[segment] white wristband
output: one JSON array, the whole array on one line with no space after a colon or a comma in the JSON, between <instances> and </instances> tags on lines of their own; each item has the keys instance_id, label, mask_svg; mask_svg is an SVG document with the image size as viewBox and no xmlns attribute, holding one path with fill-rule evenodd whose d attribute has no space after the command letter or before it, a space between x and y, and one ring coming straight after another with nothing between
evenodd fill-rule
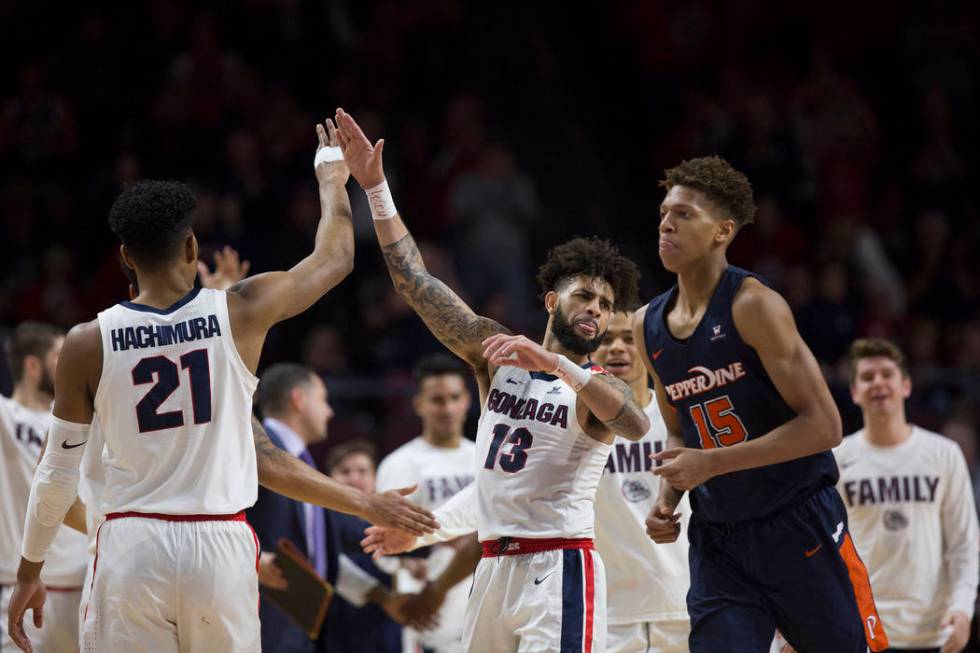
<instances>
[{"instance_id":1,"label":"white wristband","mask_svg":"<svg viewBox=\"0 0 980 653\"><path fill-rule=\"evenodd\" d=\"M566 356L558 354L558 366L550 373L555 375L571 386L576 392L580 391L589 381L592 375L591 371L583 368L570 360Z\"/></svg>"},{"instance_id":2,"label":"white wristband","mask_svg":"<svg viewBox=\"0 0 980 653\"><path fill-rule=\"evenodd\" d=\"M365 190L373 220L386 220L394 218L397 214L396 208L386 179L379 184Z\"/></svg>"},{"instance_id":3,"label":"white wristband","mask_svg":"<svg viewBox=\"0 0 980 653\"><path fill-rule=\"evenodd\" d=\"M316 153L314 163L315 170L320 164L339 161L343 161L343 155L340 147L334 146L320 148Z\"/></svg>"}]
</instances>

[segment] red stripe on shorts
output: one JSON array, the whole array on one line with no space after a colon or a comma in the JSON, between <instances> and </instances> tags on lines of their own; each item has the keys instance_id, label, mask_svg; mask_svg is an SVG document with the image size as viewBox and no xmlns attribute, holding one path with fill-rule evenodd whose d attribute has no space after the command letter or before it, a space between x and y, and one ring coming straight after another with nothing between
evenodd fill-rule
<instances>
[{"instance_id":1,"label":"red stripe on shorts","mask_svg":"<svg viewBox=\"0 0 980 653\"><path fill-rule=\"evenodd\" d=\"M569 549L582 549L589 550L594 549L593 540L588 538L576 539L552 538L543 539L529 538L502 538L497 540L487 540L482 542L483 557L492 557L518 555L547 551Z\"/></svg>"},{"instance_id":2,"label":"red stripe on shorts","mask_svg":"<svg viewBox=\"0 0 980 653\"><path fill-rule=\"evenodd\" d=\"M585 578L585 622L584 645L584 653L591 653L592 649L595 613L594 615L595 590L594 563L591 549L585 549L583 552L583 558Z\"/></svg>"},{"instance_id":3,"label":"red stripe on shorts","mask_svg":"<svg viewBox=\"0 0 980 653\"><path fill-rule=\"evenodd\" d=\"M106 521L111 520L130 517L154 519L158 520L176 522L231 521L246 521L244 510L233 514L203 514L173 515L167 514L135 512L131 511L125 512L110 513L105 516Z\"/></svg>"}]
</instances>

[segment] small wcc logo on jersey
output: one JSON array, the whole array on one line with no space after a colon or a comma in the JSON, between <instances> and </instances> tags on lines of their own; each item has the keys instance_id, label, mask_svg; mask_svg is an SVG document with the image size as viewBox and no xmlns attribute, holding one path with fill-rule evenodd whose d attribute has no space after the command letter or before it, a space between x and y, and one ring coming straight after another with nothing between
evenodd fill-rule
<instances>
[{"instance_id":1,"label":"small wcc logo on jersey","mask_svg":"<svg viewBox=\"0 0 980 653\"><path fill-rule=\"evenodd\" d=\"M721 325L713 325L712 330L712 335L710 339L712 342L727 336L723 333Z\"/></svg>"}]
</instances>

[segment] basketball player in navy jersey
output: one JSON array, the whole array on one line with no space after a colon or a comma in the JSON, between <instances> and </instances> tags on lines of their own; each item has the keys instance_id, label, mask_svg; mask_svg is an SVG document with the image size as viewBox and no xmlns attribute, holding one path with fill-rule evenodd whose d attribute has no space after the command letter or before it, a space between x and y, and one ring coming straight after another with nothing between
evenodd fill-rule
<instances>
[{"instance_id":1,"label":"basketball player in navy jersey","mask_svg":"<svg viewBox=\"0 0 980 653\"><path fill-rule=\"evenodd\" d=\"M634 336L654 381L671 448L653 457L664 464L653 471L662 478L659 497L647 520L648 533L657 542L675 541L680 530L675 509L684 491L689 491L693 513L689 527L691 586L687 600L692 629L689 641L691 652L768 652L776 627L800 653L853 653L884 650L889 646L871 594L867 573L848 532L845 508L835 490L838 471L830 449L842 440L839 414L813 355L800 337L787 303L753 274L728 264L725 253L740 227L751 221L756 211L748 178L717 157L691 159L668 171L661 185L668 191L660 207L659 254L665 268L677 274L677 284L634 314Z\"/></svg>"}]
</instances>

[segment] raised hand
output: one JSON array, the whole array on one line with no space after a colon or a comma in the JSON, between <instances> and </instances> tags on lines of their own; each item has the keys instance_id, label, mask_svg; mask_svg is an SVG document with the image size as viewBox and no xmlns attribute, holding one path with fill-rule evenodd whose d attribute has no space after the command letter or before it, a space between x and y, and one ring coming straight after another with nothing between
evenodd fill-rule
<instances>
[{"instance_id":1,"label":"raised hand","mask_svg":"<svg viewBox=\"0 0 980 653\"><path fill-rule=\"evenodd\" d=\"M539 344L532 341L525 336L504 334L500 333L489 337L482 341L484 349L483 357L491 364L495 366L513 365L529 371L539 371L550 372L556 369L558 365L558 358L556 354L547 350Z\"/></svg>"},{"instance_id":2,"label":"raised hand","mask_svg":"<svg viewBox=\"0 0 980 653\"><path fill-rule=\"evenodd\" d=\"M338 142L347 165L351 173L363 189L369 189L383 182L385 178L382 160L382 153L385 139L379 139L373 146L354 119L340 107L336 112Z\"/></svg>"},{"instance_id":3,"label":"raised hand","mask_svg":"<svg viewBox=\"0 0 980 653\"><path fill-rule=\"evenodd\" d=\"M350 169L344 160L324 161L315 167L315 173L320 184L333 183L346 184L350 176ZM316 124L316 132L318 139L317 154L321 150L328 147L341 147L337 129L332 121L328 118L321 124Z\"/></svg>"},{"instance_id":4,"label":"raised hand","mask_svg":"<svg viewBox=\"0 0 980 653\"><path fill-rule=\"evenodd\" d=\"M241 262L239 254L234 248L226 245L220 250L216 251L214 255L215 271L211 273L204 261L198 261L198 267L199 277L202 287L219 290L226 290L246 277L250 268L250 262L246 260Z\"/></svg>"},{"instance_id":5,"label":"raised hand","mask_svg":"<svg viewBox=\"0 0 980 653\"><path fill-rule=\"evenodd\" d=\"M369 495L367 508L364 517L373 524L381 527L401 530L413 536L421 536L431 533L439 528L439 523L430 512L413 503L404 497L416 491L417 485L408 487L391 490L383 493Z\"/></svg>"},{"instance_id":6,"label":"raised hand","mask_svg":"<svg viewBox=\"0 0 980 653\"><path fill-rule=\"evenodd\" d=\"M653 455L653 461L665 463L652 469L652 473L665 479L671 487L680 490L689 491L716 475L709 452L698 449L686 448L672 448Z\"/></svg>"},{"instance_id":7,"label":"raised hand","mask_svg":"<svg viewBox=\"0 0 980 653\"><path fill-rule=\"evenodd\" d=\"M415 544L417 537L404 531L397 529L374 526L365 529L365 537L360 543L365 553L371 554L373 559L377 560L384 556L400 554L410 550Z\"/></svg>"},{"instance_id":8,"label":"raised hand","mask_svg":"<svg viewBox=\"0 0 980 653\"><path fill-rule=\"evenodd\" d=\"M33 610L33 622L36 628L43 627L43 607L46 597L46 589L39 579L27 582L22 581L18 582L11 596L8 607L8 624L7 631L10 637L18 648L29 653L33 651L32 645L24 629L23 620L27 609Z\"/></svg>"}]
</instances>

